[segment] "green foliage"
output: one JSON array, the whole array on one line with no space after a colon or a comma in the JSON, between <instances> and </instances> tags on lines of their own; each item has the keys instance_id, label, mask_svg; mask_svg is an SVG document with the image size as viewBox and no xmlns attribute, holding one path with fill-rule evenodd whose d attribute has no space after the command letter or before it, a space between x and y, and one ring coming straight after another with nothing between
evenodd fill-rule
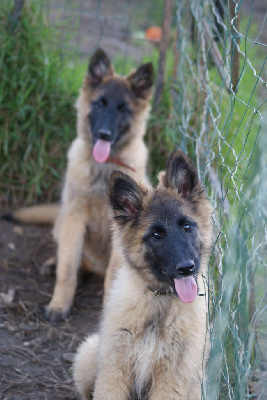
<instances>
[{"instance_id":1,"label":"green foliage","mask_svg":"<svg viewBox=\"0 0 267 400\"><path fill-rule=\"evenodd\" d=\"M210 68L210 75L214 96L210 105L211 111L214 115L219 114L215 110L214 104L219 103L219 112L221 116L216 127L221 133L219 141L215 131L210 133L211 138L210 143L214 151L219 157L216 163L220 166L222 176L224 180L224 186L233 190L229 191L230 201L234 203L236 191L240 189L246 180L248 171L243 160L248 152L253 152L257 142L261 125L261 116L259 113L262 104L259 100L260 88L259 79L255 75L245 59L240 55L240 77L236 96L231 96L225 91L220 91L221 80L215 67ZM260 65L260 57L255 50L253 55L254 65ZM236 170L236 178L233 187L232 176L232 172ZM244 45L241 41L241 50ZM263 72L264 63L261 70Z\"/></svg>"},{"instance_id":2,"label":"green foliage","mask_svg":"<svg viewBox=\"0 0 267 400\"><path fill-rule=\"evenodd\" d=\"M25 5L22 12L20 21L14 25L14 30L7 29L10 18L10 2L5 1L1 4L0 19L0 45L1 49L0 64L1 77L0 86L0 156L1 196L9 200L24 199L31 201L43 196L47 198L53 198L58 192L58 184L61 179L66 162L66 151L71 140L74 136L76 122L74 104L77 93L77 84L81 82L81 74L68 63L64 67L56 51L52 46L53 31L47 26L40 10L36 5Z\"/></svg>"},{"instance_id":3,"label":"green foliage","mask_svg":"<svg viewBox=\"0 0 267 400\"><path fill-rule=\"evenodd\" d=\"M215 221L214 229L216 245L211 259L209 275L213 278L211 301L209 312L210 330L212 340L207 389L203 397L207 399L242 399L249 395L249 386L258 362L257 334L254 327L258 326L259 335L266 325L266 320L260 323L256 322L266 306L264 299L266 287L266 247L264 242L265 216L263 211L265 206L259 204L259 189L263 190L263 168L258 164L264 155L265 146L258 143L260 138L264 133L263 122L264 86L260 79L263 73L266 63L260 46L250 46L244 38L240 38L240 76L237 94L229 93L225 90L223 81L208 52L204 64L202 56L200 40L192 46L191 38L186 42L182 29L177 78L166 87L158 114L152 114L148 134L148 141L151 151L151 163L154 172L162 169L168 153L177 145L189 154L198 164L199 169L205 179L208 193L215 205L214 217ZM216 185L226 194L229 205L227 213L214 192L206 166L211 165L216 174ZM240 31L246 31L247 20L242 20ZM250 26L249 32L258 31L256 26ZM203 81L203 68L206 72Z\"/></svg>"}]
</instances>

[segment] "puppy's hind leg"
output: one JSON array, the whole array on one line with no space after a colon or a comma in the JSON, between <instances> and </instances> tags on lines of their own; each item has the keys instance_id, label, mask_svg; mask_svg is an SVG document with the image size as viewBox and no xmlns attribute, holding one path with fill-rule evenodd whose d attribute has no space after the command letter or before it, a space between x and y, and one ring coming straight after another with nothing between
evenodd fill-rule
<instances>
[{"instance_id":1,"label":"puppy's hind leg","mask_svg":"<svg viewBox=\"0 0 267 400\"><path fill-rule=\"evenodd\" d=\"M93 390L97 372L97 357L99 342L99 336L100 335L96 334L88 337L79 347L74 360L73 371L74 380L77 388L83 400L90 400L92 395Z\"/></svg>"}]
</instances>

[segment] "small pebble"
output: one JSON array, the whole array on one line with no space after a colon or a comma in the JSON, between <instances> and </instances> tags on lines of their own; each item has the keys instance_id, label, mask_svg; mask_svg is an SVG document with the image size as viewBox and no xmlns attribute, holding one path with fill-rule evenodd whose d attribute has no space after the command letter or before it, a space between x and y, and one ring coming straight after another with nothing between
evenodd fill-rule
<instances>
[{"instance_id":1,"label":"small pebble","mask_svg":"<svg viewBox=\"0 0 267 400\"><path fill-rule=\"evenodd\" d=\"M5 293L1 292L0 295L0 300L6 305L11 305L13 302L15 294L15 289L13 288L9 288L7 293Z\"/></svg>"},{"instance_id":2,"label":"small pebble","mask_svg":"<svg viewBox=\"0 0 267 400\"><path fill-rule=\"evenodd\" d=\"M7 326L8 331L13 332L14 332L18 329L14 326L9 324Z\"/></svg>"},{"instance_id":3,"label":"small pebble","mask_svg":"<svg viewBox=\"0 0 267 400\"><path fill-rule=\"evenodd\" d=\"M13 251L15 250L15 246L14 243L8 243L8 248Z\"/></svg>"}]
</instances>

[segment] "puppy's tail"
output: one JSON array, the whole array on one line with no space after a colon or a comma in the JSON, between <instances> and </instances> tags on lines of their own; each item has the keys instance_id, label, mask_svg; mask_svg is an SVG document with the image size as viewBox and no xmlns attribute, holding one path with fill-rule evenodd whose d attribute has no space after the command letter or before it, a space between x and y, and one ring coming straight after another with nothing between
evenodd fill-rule
<instances>
[{"instance_id":1,"label":"puppy's tail","mask_svg":"<svg viewBox=\"0 0 267 400\"><path fill-rule=\"evenodd\" d=\"M2 219L9 221L15 222L19 222L24 224L41 225L53 225L56 219L59 212L59 204L52 204L32 206L30 207L24 207L10 213L2 216Z\"/></svg>"},{"instance_id":2,"label":"puppy's tail","mask_svg":"<svg viewBox=\"0 0 267 400\"><path fill-rule=\"evenodd\" d=\"M90 394L93 390L97 372L97 356L99 344L99 334L94 334L96 335L89 336L79 347L74 360L73 369L73 375L76 387L82 398L82 399L86 399L90 398Z\"/></svg>"}]
</instances>

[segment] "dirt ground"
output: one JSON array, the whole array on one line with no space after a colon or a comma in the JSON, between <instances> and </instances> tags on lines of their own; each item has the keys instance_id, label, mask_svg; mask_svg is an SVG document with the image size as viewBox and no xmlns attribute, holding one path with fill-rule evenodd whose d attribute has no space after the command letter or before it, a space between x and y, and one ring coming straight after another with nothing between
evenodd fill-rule
<instances>
[{"instance_id":1,"label":"dirt ground","mask_svg":"<svg viewBox=\"0 0 267 400\"><path fill-rule=\"evenodd\" d=\"M72 363L74 352L85 336L97 330L102 301L103 289L103 280L92 274L84 275L76 294L69 320L53 325L44 319L43 308L50 300L55 279L55 274L43 275L41 266L47 259L55 254L56 248L51 235L51 227L23 226L5 221L0 219L0 400L79 400L72 379ZM253 392L259 400L267 399L267 365L264 360L261 367L256 371Z\"/></svg>"},{"instance_id":2,"label":"dirt ground","mask_svg":"<svg viewBox=\"0 0 267 400\"><path fill-rule=\"evenodd\" d=\"M43 308L49 301L53 288L55 275L43 276L41 272L41 265L49 257L55 255L55 247L49 227L41 227L19 226L15 224L0 220L0 400L33 400L78 399L73 383L71 370L73 355L77 346L86 335L97 330L102 301L102 290L103 282L99 277L92 275L86 275L78 288L73 307L69 319L65 322L52 325L44 319Z\"/></svg>"}]
</instances>

